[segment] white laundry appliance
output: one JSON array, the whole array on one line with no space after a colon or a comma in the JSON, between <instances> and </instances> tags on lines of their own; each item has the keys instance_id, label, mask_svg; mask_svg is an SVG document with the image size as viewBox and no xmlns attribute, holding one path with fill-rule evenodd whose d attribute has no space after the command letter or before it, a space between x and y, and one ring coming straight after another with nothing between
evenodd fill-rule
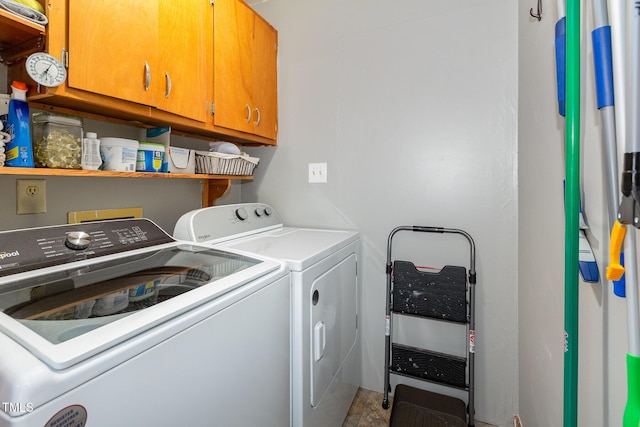
<instances>
[{"instance_id":1,"label":"white laundry appliance","mask_svg":"<svg viewBox=\"0 0 640 427\"><path fill-rule=\"evenodd\" d=\"M291 270L292 300L292 426L297 427L341 427L361 380L359 332L358 327L359 283L357 267L360 255L359 233L352 231L328 230L286 227L275 209L263 203L249 203L217 206L195 210L185 214L178 220L174 232L176 238L211 244L216 247L241 251L249 255L262 255L285 261Z\"/></svg>"},{"instance_id":2,"label":"white laundry appliance","mask_svg":"<svg viewBox=\"0 0 640 427\"><path fill-rule=\"evenodd\" d=\"M290 391L290 275L285 263L258 256L175 240L148 219L107 221L0 232L0 427L119 426L264 426L281 427L290 424L290 405L286 397Z\"/></svg>"}]
</instances>

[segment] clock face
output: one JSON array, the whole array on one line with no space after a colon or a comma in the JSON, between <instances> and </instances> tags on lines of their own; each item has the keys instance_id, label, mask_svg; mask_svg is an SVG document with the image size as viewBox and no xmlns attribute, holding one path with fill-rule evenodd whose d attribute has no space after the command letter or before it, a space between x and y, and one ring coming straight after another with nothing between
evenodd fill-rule
<instances>
[{"instance_id":1,"label":"clock face","mask_svg":"<svg viewBox=\"0 0 640 427\"><path fill-rule=\"evenodd\" d=\"M54 57L44 52L38 52L28 56L26 63L26 70L30 77L37 83L43 86L52 87L58 86L64 82L66 78L66 70L62 64Z\"/></svg>"}]
</instances>

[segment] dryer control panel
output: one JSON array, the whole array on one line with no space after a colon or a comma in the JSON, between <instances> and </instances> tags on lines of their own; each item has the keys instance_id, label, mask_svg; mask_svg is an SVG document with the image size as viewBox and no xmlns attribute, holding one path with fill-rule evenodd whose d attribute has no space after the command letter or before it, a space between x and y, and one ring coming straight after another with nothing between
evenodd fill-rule
<instances>
[{"instance_id":1,"label":"dryer control panel","mask_svg":"<svg viewBox=\"0 0 640 427\"><path fill-rule=\"evenodd\" d=\"M0 277L41 268L64 264L75 261L89 259L111 254L173 242L171 237L153 222L147 219L128 219L93 222L16 230L0 232Z\"/></svg>"},{"instance_id":2,"label":"dryer control panel","mask_svg":"<svg viewBox=\"0 0 640 427\"><path fill-rule=\"evenodd\" d=\"M237 238L282 227L282 220L277 211L267 204L259 203L246 203L215 206L194 210L183 215L178 221L174 230L174 235L176 239L192 241L203 243L218 243Z\"/></svg>"}]
</instances>

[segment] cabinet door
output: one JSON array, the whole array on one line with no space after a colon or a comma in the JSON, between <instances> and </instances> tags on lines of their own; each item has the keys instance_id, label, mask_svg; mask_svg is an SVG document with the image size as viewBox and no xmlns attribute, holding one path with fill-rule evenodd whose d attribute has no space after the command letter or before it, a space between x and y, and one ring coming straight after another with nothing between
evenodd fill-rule
<instances>
[{"instance_id":1,"label":"cabinet door","mask_svg":"<svg viewBox=\"0 0 640 427\"><path fill-rule=\"evenodd\" d=\"M261 18L256 15L254 28L253 71L254 80L253 85L253 100L254 116L252 120L255 126L254 133L272 139L276 139L277 131L277 33L275 29ZM255 115L259 114L259 120Z\"/></svg>"},{"instance_id":2,"label":"cabinet door","mask_svg":"<svg viewBox=\"0 0 640 427\"><path fill-rule=\"evenodd\" d=\"M157 68L158 37L158 1L148 1L134 2L122 0L69 0L69 46L69 63L68 86L79 89L147 105L153 105L157 97L158 85L153 81L160 78ZM145 84L148 74L151 79L147 88Z\"/></svg>"},{"instance_id":3,"label":"cabinet door","mask_svg":"<svg viewBox=\"0 0 640 427\"><path fill-rule=\"evenodd\" d=\"M253 106L252 98L253 86L253 40L254 12L242 2L237 0L216 0L214 7L214 95L215 104L214 125L247 132L252 132L254 126L252 122Z\"/></svg>"},{"instance_id":4,"label":"cabinet door","mask_svg":"<svg viewBox=\"0 0 640 427\"><path fill-rule=\"evenodd\" d=\"M211 83L206 70L211 70L213 50L212 43L213 11L209 0L183 0L179 1L159 0L159 60L158 69L160 74L153 84L159 84L160 92L156 106L160 109L202 122L206 122L208 115L207 100L211 99Z\"/></svg>"}]
</instances>

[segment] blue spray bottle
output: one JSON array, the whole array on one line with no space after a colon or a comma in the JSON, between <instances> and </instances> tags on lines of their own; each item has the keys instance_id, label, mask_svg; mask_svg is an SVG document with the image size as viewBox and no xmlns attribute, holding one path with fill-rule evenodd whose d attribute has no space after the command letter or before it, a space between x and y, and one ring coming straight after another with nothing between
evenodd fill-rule
<instances>
[{"instance_id":1,"label":"blue spray bottle","mask_svg":"<svg viewBox=\"0 0 640 427\"><path fill-rule=\"evenodd\" d=\"M29 107L26 101L27 85L22 82L14 81L11 86L12 90L12 95L9 104L7 123L7 130L9 134L13 136L7 145L5 153L6 157L5 165L16 167L34 167L32 144L31 140Z\"/></svg>"}]
</instances>

